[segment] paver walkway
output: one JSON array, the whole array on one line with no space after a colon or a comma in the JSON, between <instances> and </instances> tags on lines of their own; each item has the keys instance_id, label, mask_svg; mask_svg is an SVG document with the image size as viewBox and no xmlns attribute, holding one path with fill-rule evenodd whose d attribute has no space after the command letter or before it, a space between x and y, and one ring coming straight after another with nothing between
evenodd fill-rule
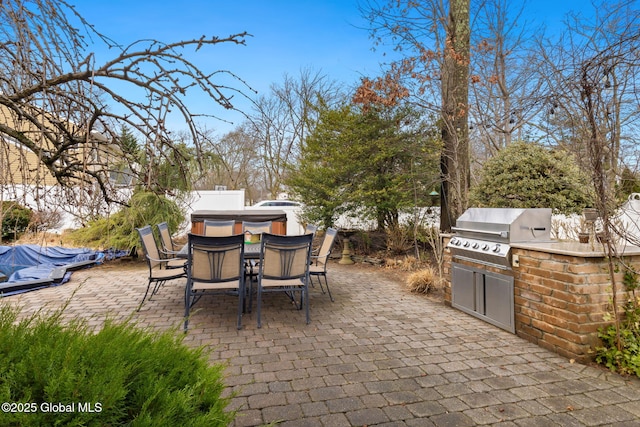
<instances>
[{"instance_id":1,"label":"paver walkway","mask_svg":"<svg viewBox=\"0 0 640 427\"><path fill-rule=\"evenodd\" d=\"M195 306L201 309L192 316L187 342L211 347L211 362L228 363L226 383L235 394L231 406L239 410L234 426L254 426L279 422L279 426L463 426L486 425L517 426L640 426L640 380L626 379L598 368L576 364L461 312L402 289L402 284L374 269L366 270L331 263L329 277L335 299L334 304L316 288L312 290L311 303L312 324L305 325L303 312L296 311L282 295L265 295L262 329L256 329L255 313L244 316L244 329L235 329L235 300L205 297ZM71 298L66 316L86 318L98 327L107 313L112 317L123 319L132 314L140 324L163 329L181 325L183 310L183 281L170 282L136 314L135 309L146 286L145 266L113 263L104 266L73 272L71 283L8 298L23 305L26 314L46 304L53 307Z\"/></svg>"}]
</instances>

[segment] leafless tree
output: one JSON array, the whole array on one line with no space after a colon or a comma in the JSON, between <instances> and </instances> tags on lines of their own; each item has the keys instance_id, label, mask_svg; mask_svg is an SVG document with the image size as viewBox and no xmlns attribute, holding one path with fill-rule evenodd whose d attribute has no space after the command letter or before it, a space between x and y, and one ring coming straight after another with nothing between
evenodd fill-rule
<instances>
[{"instance_id":1,"label":"leafless tree","mask_svg":"<svg viewBox=\"0 0 640 427\"><path fill-rule=\"evenodd\" d=\"M242 32L224 37L202 37L190 40L167 43L156 40L141 40L125 45L116 43L83 19L70 4L62 0L7 0L0 2L0 145L16 147L21 153L32 153L41 167L31 174L49 175L64 187L88 187L108 201L116 200L108 177L114 160L135 162L135 158L119 140L119 131L124 125L138 134L153 155L166 156L179 168L186 168L186 158L177 148L171 133L165 124L168 115L182 120L195 147L200 148L200 133L196 122L204 116L189 109L188 96L198 92L211 98L211 112L215 106L234 110L233 96L245 96L243 91L252 90L230 70L203 70L191 59L194 52L221 44L244 44L248 33ZM94 49L99 45L113 53L112 58L99 64ZM1 184L6 184L10 178L5 176Z\"/></svg>"},{"instance_id":2,"label":"leafless tree","mask_svg":"<svg viewBox=\"0 0 640 427\"><path fill-rule=\"evenodd\" d=\"M595 206L599 214L604 236L603 248L608 260L609 273L612 289L612 305L619 339L619 311L618 292L620 288L615 274L619 267L618 263L624 263L615 244L614 234L624 234L624 230L619 230L615 220L615 210L618 206L615 190L621 164L630 158L624 154L623 142L626 138L637 145L637 129L640 88L637 76L640 68L640 12L634 2L626 0L616 3L602 2L594 5L596 12L593 22L586 21L584 17L574 16L563 39L552 48L548 46L544 50L546 67L541 70L546 79L554 113L561 116L550 129L560 142L581 155L582 164L590 171L596 199ZM640 243L637 236L623 236L636 244Z\"/></svg>"},{"instance_id":3,"label":"leafless tree","mask_svg":"<svg viewBox=\"0 0 640 427\"><path fill-rule=\"evenodd\" d=\"M531 24L525 20L525 5L506 0L486 0L482 8L478 10L473 23L474 40L471 53L470 110L470 126L471 140L475 143L473 149L475 161L481 163L501 149L510 144L514 137L521 140L528 136L531 119L537 116L543 106L540 101L543 94L541 81L536 71L536 52L535 35L539 28L532 29Z\"/></svg>"},{"instance_id":4,"label":"leafless tree","mask_svg":"<svg viewBox=\"0 0 640 427\"><path fill-rule=\"evenodd\" d=\"M539 51L545 60L537 65L546 90L546 117L542 118L541 123L552 143L572 151L587 170L594 171L587 141L591 140L596 130L604 150L600 154L609 192L613 196L614 186L624 166L636 167L638 157L636 151L639 120L638 109L638 83L637 73L640 62L637 53L640 24L640 12L633 1L622 1L617 3L604 2L594 3L595 17L590 21L581 15L572 15L568 18L566 31L559 40L548 41ZM584 103L590 99L591 105Z\"/></svg>"},{"instance_id":5,"label":"leafless tree","mask_svg":"<svg viewBox=\"0 0 640 427\"><path fill-rule=\"evenodd\" d=\"M298 160L300 147L314 123L317 113L316 105L320 102L330 105L340 97L341 87L321 72L303 68L297 78L285 74L282 84L272 84L270 93L261 97L256 101L254 110L250 117L252 137L257 145L265 192L268 197L275 198L279 192L283 191L283 178L289 164L295 164Z\"/></svg>"},{"instance_id":6,"label":"leafless tree","mask_svg":"<svg viewBox=\"0 0 640 427\"><path fill-rule=\"evenodd\" d=\"M207 143L206 147L210 157L207 162L208 165L202 176L196 183L196 189L205 190L212 190L217 185L221 185L230 190L246 189L246 198L252 201L255 197L255 193L259 192L258 186L259 160L256 144L249 131L251 125L247 122L219 138L212 137Z\"/></svg>"}]
</instances>

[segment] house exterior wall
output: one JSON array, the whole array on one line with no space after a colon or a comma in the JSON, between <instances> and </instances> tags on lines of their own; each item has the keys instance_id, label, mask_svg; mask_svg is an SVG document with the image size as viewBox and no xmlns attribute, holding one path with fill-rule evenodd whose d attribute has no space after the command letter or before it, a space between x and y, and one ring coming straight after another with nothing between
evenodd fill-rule
<instances>
[{"instance_id":1,"label":"house exterior wall","mask_svg":"<svg viewBox=\"0 0 640 427\"><path fill-rule=\"evenodd\" d=\"M0 122L32 141L36 146L46 150L56 150L49 138L43 138L44 132L62 139L62 134L69 133L87 143L77 143L66 149L65 154L78 160L90 159L87 169L96 168L90 164L98 162L102 165L118 162L122 155L118 147L110 144L108 138L93 129L88 135L84 129L69 121L55 116L50 113L32 106L30 113L35 117L33 122L16 116L15 112L6 107L0 105ZM17 139L18 133L15 138L4 134L0 138L0 185L30 185L47 186L56 185L56 179L42 163L37 152L22 146Z\"/></svg>"},{"instance_id":2,"label":"house exterior wall","mask_svg":"<svg viewBox=\"0 0 640 427\"><path fill-rule=\"evenodd\" d=\"M12 184L25 185L55 185L56 181L52 174L42 165L37 155L31 151L21 149L13 142L6 141L0 148L0 185L8 185Z\"/></svg>"}]
</instances>

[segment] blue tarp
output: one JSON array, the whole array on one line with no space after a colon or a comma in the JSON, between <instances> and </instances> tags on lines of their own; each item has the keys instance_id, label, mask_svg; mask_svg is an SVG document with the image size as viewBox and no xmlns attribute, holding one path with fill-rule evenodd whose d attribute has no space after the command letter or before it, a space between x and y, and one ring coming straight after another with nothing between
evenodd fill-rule
<instances>
[{"instance_id":1,"label":"blue tarp","mask_svg":"<svg viewBox=\"0 0 640 427\"><path fill-rule=\"evenodd\" d=\"M4 296L55 284L65 283L69 278L68 270L98 263L104 260L126 255L126 251L99 251L83 248L45 247L37 245L20 245L16 246L0 246L0 275L8 276L8 280L0 283L0 291Z\"/></svg>"}]
</instances>

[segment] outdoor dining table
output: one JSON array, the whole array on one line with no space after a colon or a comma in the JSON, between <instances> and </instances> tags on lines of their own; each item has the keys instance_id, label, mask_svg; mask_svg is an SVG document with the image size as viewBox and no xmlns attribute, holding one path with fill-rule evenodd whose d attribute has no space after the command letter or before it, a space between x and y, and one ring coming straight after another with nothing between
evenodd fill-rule
<instances>
[{"instance_id":1,"label":"outdoor dining table","mask_svg":"<svg viewBox=\"0 0 640 427\"><path fill-rule=\"evenodd\" d=\"M261 249L261 244L262 243L259 242L255 243L245 243L244 246L244 258L250 260L260 259Z\"/></svg>"}]
</instances>

